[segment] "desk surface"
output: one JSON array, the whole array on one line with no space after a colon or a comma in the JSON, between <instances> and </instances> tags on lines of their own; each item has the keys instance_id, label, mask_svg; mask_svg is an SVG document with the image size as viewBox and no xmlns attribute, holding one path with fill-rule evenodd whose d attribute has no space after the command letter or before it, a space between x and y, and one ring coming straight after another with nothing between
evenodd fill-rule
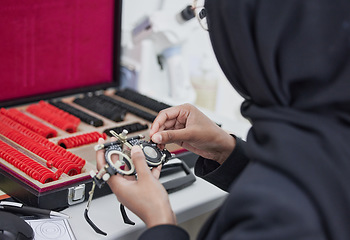
<instances>
[{"instance_id":1,"label":"desk surface","mask_svg":"<svg viewBox=\"0 0 350 240\"><path fill-rule=\"evenodd\" d=\"M127 210L129 218L137 224L133 226L124 224L119 209L119 203L113 193L93 200L90 206L89 216L98 227L107 233L107 237L96 233L93 230L84 219L84 210L87 203L83 203L72 206L62 212L71 216L69 222L77 239L82 239L86 240L93 239L120 239L124 240L131 239L135 239L146 229L144 223L135 215L131 212ZM170 200L173 210L176 214L178 223L181 223L216 209L224 200L227 193L207 182L199 178L195 182L188 187L176 192L169 194Z\"/></svg>"}]
</instances>

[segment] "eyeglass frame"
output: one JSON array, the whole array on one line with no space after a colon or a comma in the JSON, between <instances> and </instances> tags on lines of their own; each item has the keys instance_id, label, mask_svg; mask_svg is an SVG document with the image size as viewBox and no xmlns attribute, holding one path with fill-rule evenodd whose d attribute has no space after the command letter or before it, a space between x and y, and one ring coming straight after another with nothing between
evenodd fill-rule
<instances>
[{"instance_id":1,"label":"eyeglass frame","mask_svg":"<svg viewBox=\"0 0 350 240\"><path fill-rule=\"evenodd\" d=\"M207 22L205 27L204 23L203 25L203 19L205 18L206 20L207 14L206 10L204 6L203 4L203 6L199 6L197 5L198 1L199 0L193 0L192 7L192 9L196 17L200 24L200 25L205 31L209 31ZM196 11L197 8L203 8L199 11ZM200 16L202 15L204 14L204 16Z\"/></svg>"}]
</instances>

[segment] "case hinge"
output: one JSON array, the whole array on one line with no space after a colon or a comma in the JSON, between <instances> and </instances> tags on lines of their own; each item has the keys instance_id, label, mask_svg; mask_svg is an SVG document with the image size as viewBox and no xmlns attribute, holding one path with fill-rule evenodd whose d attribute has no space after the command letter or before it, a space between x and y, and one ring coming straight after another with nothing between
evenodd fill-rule
<instances>
[{"instance_id":1,"label":"case hinge","mask_svg":"<svg viewBox=\"0 0 350 240\"><path fill-rule=\"evenodd\" d=\"M68 204L71 205L77 204L83 202L85 199L85 184L80 184L80 185L69 188L68 189Z\"/></svg>"}]
</instances>

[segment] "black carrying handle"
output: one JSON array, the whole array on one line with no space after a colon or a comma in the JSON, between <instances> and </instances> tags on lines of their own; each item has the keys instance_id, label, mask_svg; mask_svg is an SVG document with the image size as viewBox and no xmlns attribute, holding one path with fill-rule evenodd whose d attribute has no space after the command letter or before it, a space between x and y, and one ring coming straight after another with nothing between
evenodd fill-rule
<instances>
[{"instance_id":1,"label":"black carrying handle","mask_svg":"<svg viewBox=\"0 0 350 240\"><path fill-rule=\"evenodd\" d=\"M190 185L196 181L196 177L195 176L186 164L186 163L181 160L177 163L173 163L165 164L162 168L162 172L167 172L167 171L171 172L175 171L180 168L186 173L186 176L181 177L170 180L166 182L162 183L168 193L170 193L175 192L184 188Z\"/></svg>"}]
</instances>

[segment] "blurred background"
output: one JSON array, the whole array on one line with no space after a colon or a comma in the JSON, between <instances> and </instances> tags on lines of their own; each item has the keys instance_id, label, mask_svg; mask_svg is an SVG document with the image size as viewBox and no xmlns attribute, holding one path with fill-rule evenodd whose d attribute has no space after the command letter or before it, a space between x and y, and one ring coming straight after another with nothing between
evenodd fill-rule
<instances>
[{"instance_id":1,"label":"blurred background","mask_svg":"<svg viewBox=\"0 0 350 240\"><path fill-rule=\"evenodd\" d=\"M129 0L123 2L122 17L122 58L121 62L123 69L122 85L136 89L140 92L161 101L174 105L188 102L194 104L210 116L220 116L220 121L237 122L242 123L242 135L245 134L247 122L240 114L240 105L243 99L233 88L226 79L218 64L211 46L208 32L201 27L196 17L182 22L178 20L180 13L189 5L193 5L191 0L149 0L145 1L139 0ZM233 127L226 124L228 130L238 130Z\"/></svg>"}]
</instances>

